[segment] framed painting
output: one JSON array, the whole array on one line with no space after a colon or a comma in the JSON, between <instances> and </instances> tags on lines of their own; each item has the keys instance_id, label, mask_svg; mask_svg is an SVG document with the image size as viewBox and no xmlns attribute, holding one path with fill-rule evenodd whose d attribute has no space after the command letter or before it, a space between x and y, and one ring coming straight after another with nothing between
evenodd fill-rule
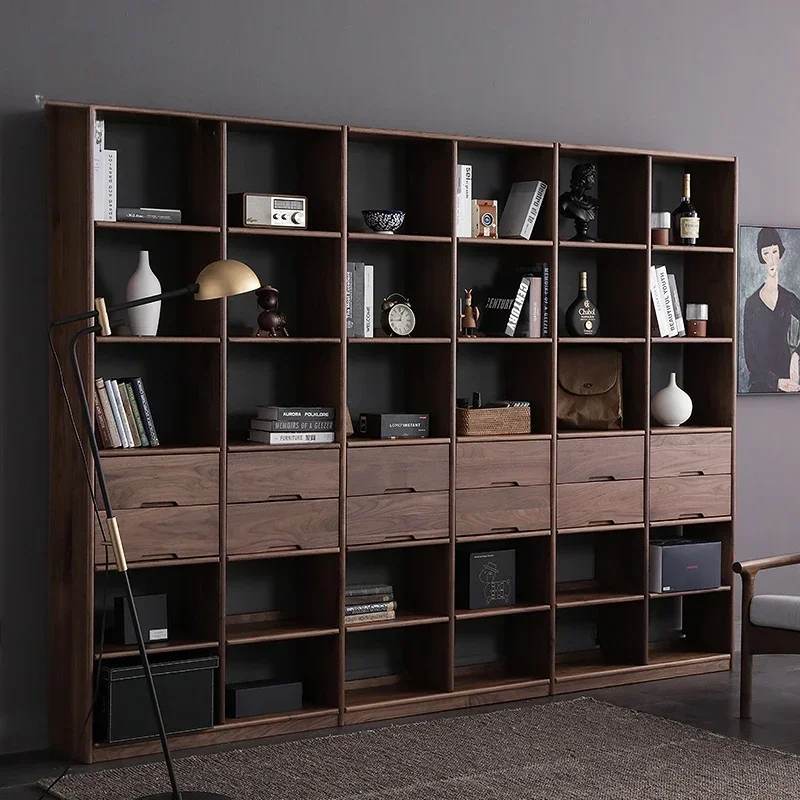
<instances>
[{"instance_id":1,"label":"framed painting","mask_svg":"<svg viewBox=\"0 0 800 800\"><path fill-rule=\"evenodd\" d=\"M739 229L738 256L738 390L739 395L754 394L800 394L800 228L780 228L741 225Z\"/></svg>"}]
</instances>

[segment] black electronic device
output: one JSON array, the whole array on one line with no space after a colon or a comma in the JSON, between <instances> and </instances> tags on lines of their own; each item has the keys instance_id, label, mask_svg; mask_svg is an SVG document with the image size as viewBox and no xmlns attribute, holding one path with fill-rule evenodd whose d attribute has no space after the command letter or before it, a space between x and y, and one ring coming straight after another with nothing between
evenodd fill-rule
<instances>
[{"instance_id":1,"label":"black electronic device","mask_svg":"<svg viewBox=\"0 0 800 800\"><path fill-rule=\"evenodd\" d=\"M373 438L388 439L424 438L429 436L429 414L381 414L361 413L359 420L359 431L361 435Z\"/></svg>"},{"instance_id":2,"label":"black electronic device","mask_svg":"<svg viewBox=\"0 0 800 800\"><path fill-rule=\"evenodd\" d=\"M668 593L719 588L721 573L721 542L678 537L668 539L652 540L649 547L650 579L650 591L657 593Z\"/></svg>"},{"instance_id":3,"label":"black electronic device","mask_svg":"<svg viewBox=\"0 0 800 800\"><path fill-rule=\"evenodd\" d=\"M152 594L150 595L135 595L135 602L145 643L167 642L169 636L167 594ZM133 620L127 598L122 596L114 598L114 612L113 639L116 644L123 645L137 645L137 640Z\"/></svg>"}]
</instances>

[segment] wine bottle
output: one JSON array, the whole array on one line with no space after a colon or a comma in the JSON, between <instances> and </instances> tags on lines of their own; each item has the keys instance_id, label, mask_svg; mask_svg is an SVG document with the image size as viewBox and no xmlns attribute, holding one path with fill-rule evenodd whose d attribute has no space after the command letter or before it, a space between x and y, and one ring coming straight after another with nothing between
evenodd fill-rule
<instances>
[{"instance_id":1,"label":"wine bottle","mask_svg":"<svg viewBox=\"0 0 800 800\"><path fill-rule=\"evenodd\" d=\"M672 214L673 226L673 244L680 245L695 245L699 237L700 217L690 198L690 174L685 172L683 182L683 196L680 204Z\"/></svg>"},{"instance_id":2,"label":"wine bottle","mask_svg":"<svg viewBox=\"0 0 800 800\"><path fill-rule=\"evenodd\" d=\"M566 312L565 322L568 333L572 336L593 336L598 333L600 320L598 309L588 296L587 272L581 272L579 290L576 298Z\"/></svg>"}]
</instances>

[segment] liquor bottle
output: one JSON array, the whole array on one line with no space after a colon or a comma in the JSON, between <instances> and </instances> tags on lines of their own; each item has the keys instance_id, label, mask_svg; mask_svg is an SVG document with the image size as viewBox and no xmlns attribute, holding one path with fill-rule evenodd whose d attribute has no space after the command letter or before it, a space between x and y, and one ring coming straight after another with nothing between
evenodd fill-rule
<instances>
[{"instance_id":1,"label":"liquor bottle","mask_svg":"<svg viewBox=\"0 0 800 800\"><path fill-rule=\"evenodd\" d=\"M672 214L673 228L673 244L680 245L695 245L699 236L700 218L690 198L690 174L685 172L683 182L683 196L680 204Z\"/></svg>"},{"instance_id":2,"label":"liquor bottle","mask_svg":"<svg viewBox=\"0 0 800 800\"><path fill-rule=\"evenodd\" d=\"M593 336L598 333L600 320L598 309L588 297L587 272L581 272L579 290L576 298L566 312L565 322L568 333L572 336Z\"/></svg>"}]
</instances>

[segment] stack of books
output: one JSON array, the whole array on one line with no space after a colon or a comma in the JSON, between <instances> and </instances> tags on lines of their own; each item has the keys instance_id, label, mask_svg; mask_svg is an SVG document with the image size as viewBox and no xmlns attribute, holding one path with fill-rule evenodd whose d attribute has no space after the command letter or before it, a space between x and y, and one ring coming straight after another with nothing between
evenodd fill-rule
<instances>
[{"instance_id":1,"label":"stack of books","mask_svg":"<svg viewBox=\"0 0 800 800\"><path fill-rule=\"evenodd\" d=\"M251 420L248 441L265 444L309 444L332 443L335 437L335 409L330 407L303 407L259 406L256 410L257 416Z\"/></svg>"},{"instance_id":2,"label":"stack of books","mask_svg":"<svg viewBox=\"0 0 800 800\"><path fill-rule=\"evenodd\" d=\"M395 619L397 606L394 597L393 586L388 584L347 584L345 591L345 625L390 620Z\"/></svg>"},{"instance_id":3,"label":"stack of books","mask_svg":"<svg viewBox=\"0 0 800 800\"><path fill-rule=\"evenodd\" d=\"M685 325L675 275L666 271L666 266L650 266L650 288L653 307L652 324L652 335L668 338L686 335Z\"/></svg>"},{"instance_id":4,"label":"stack of books","mask_svg":"<svg viewBox=\"0 0 800 800\"><path fill-rule=\"evenodd\" d=\"M141 377L131 377L107 380L100 378L96 379L95 404L95 415L98 433L103 447L111 449L115 448L158 447L159 442L148 400Z\"/></svg>"},{"instance_id":5,"label":"stack of books","mask_svg":"<svg viewBox=\"0 0 800 800\"><path fill-rule=\"evenodd\" d=\"M374 338L374 266L360 262L347 262L345 294L347 337L352 338Z\"/></svg>"},{"instance_id":6,"label":"stack of books","mask_svg":"<svg viewBox=\"0 0 800 800\"><path fill-rule=\"evenodd\" d=\"M550 266L546 263L539 263L530 268L521 268L516 278L506 279L497 285L486 289L479 322L479 331L486 336L498 336L540 338L546 338L551 335L550 304L551 285L550 280Z\"/></svg>"}]
</instances>

